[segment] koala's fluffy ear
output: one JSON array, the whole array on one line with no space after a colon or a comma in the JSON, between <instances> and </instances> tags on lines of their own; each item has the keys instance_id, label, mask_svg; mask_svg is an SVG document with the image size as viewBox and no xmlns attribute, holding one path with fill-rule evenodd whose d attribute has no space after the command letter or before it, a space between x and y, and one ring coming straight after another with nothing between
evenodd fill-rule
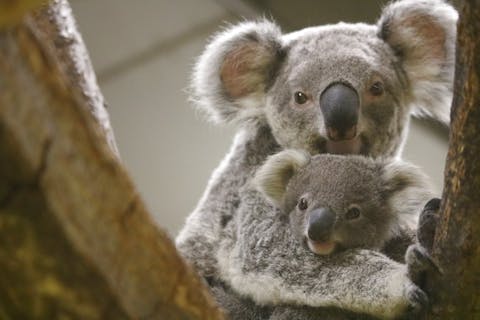
<instances>
[{"instance_id":1,"label":"koala's fluffy ear","mask_svg":"<svg viewBox=\"0 0 480 320\"><path fill-rule=\"evenodd\" d=\"M383 190L383 195L387 200L394 216L398 217L400 229L404 226L412 230L416 229L418 221L418 217L426 203L435 196L432 185L429 178L417 167L406 162L396 159L386 160L382 168L382 178L385 184Z\"/></svg>"},{"instance_id":2,"label":"koala's fluffy ear","mask_svg":"<svg viewBox=\"0 0 480 320\"><path fill-rule=\"evenodd\" d=\"M379 36L390 45L399 58L408 78L409 84L413 93L412 102L414 106L412 111L414 115L424 115L434 117L449 125L455 59L456 27L458 15L455 9L443 0L402 0L393 2L385 8L378 23L379 29Z\"/></svg>"},{"instance_id":3,"label":"koala's fluffy ear","mask_svg":"<svg viewBox=\"0 0 480 320\"><path fill-rule=\"evenodd\" d=\"M285 150L277 154L270 156L262 166L257 170L254 180L256 186L274 205L279 206L281 205L286 189L288 183L297 170L308 164L310 160L310 155L303 151L295 150Z\"/></svg>"},{"instance_id":4,"label":"koala's fluffy ear","mask_svg":"<svg viewBox=\"0 0 480 320\"><path fill-rule=\"evenodd\" d=\"M255 119L263 114L262 108L266 91L273 81L277 70L284 56L281 43L281 31L277 25L266 20L256 22L245 22L229 28L214 36L212 40L198 60L194 69L192 81L193 100L202 109L206 111L215 122L228 122L249 119Z\"/></svg>"}]
</instances>

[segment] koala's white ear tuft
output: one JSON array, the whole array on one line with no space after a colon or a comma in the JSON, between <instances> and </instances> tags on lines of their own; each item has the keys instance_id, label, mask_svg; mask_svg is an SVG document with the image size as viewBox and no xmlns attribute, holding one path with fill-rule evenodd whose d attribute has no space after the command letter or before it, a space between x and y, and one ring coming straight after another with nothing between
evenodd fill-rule
<instances>
[{"instance_id":1,"label":"koala's white ear tuft","mask_svg":"<svg viewBox=\"0 0 480 320\"><path fill-rule=\"evenodd\" d=\"M398 159L388 159L384 164L382 172L382 178L385 184L383 196L388 200L392 213L400 220L398 225L401 229L404 226L412 230L417 229L418 217L426 203L431 199L436 196L429 178L423 173L421 169L413 165Z\"/></svg>"},{"instance_id":2,"label":"koala's white ear tuft","mask_svg":"<svg viewBox=\"0 0 480 320\"><path fill-rule=\"evenodd\" d=\"M378 23L379 29L379 36L390 45L399 58L402 66L405 71L412 94L412 114L417 115L434 117L446 124L450 122L450 109L452 97L455 55L457 12L451 5L442 0L402 0L393 2L385 8Z\"/></svg>"},{"instance_id":3,"label":"koala's white ear tuft","mask_svg":"<svg viewBox=\"0 0 480 320\"><path fill-rule=\"evenodd\" d=\"M285 150L272 156L271 155L255 174L254 182L258 190L262 192L273 204L277 206L281 205L286 189L288 183L297 170L308 164L310 160L310 155L303 151L295 150Z\"/></svg>"},{"instance_id":4,"label":"koala's white ear tuft","mask_svg":"<svg viewBox=\"0 0 480 320\"><path fill-rule=\"evenodd\" d=\"M191 86L193 96L192 100L202 109L206 111L215 122L226 122L256 119L263 115L263 107L266 90L273 82L278 68L285 55L282 48L281 39L281 31L277 25L267 20L256 22L245 22L229 28L214 36L212 40L198 60L194 68Z\"/></svg>"}]
</instances>

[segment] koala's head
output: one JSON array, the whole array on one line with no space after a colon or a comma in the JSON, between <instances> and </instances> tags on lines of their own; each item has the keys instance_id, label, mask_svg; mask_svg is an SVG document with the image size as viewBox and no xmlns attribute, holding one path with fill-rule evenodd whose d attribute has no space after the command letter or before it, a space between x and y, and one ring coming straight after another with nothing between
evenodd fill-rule
<instances>
[{"instance_id":1,"label":"koala's head","mask_svg":"<svg viewBox=\"0 0 480 320\"><path fill-rule=\"evenodd\" d=\"M270 157L262 167L257 171L255 179L258 189L284 214L288 214L293 233L316 254L330 254L336 250L356 247L379 249L400 230L406 227L412 228L416 226L418 215L425 204L433 196L428 178L417 168L399 160L373 159L360 156L349 156L322 154L311 157L306 153L294 150L286 150Z\"/></svg>"},{"instance_id":2,"label":"koala's head","mask_svg":"<svg viewBox=\"0 0 480 320\"><path fill-rule=\"evenodd\" d=\"M283 35L277 25L269 21L247 22L228 28L215 36L195 66L192 83L193 99L218 122L262 122L268 124L276 140L282 147L303 149L313 153L344 153L376 156L397 154L401 149L408 126L410 114L426 114L448 123L452 90L457 12L443 0L405 0L394 2L386 7L376 25L342 23L309 28Z\"/></svg>"}]
</instances>

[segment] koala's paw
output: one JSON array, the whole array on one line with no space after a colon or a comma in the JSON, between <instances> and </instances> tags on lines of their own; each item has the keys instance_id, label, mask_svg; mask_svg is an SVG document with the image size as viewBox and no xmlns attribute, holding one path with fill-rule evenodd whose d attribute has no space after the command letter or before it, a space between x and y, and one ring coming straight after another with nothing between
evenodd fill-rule
<instances>
[{"instance_id":1,"label":"koala's paw","mask_svg":"<svg viewBox=\"0 0 480 320\"><path fill-rule=\"evenodd\" d=\"M413 283L411 283L405 288L406 292L406 296L409 303L408 307L404 314L397 319L406 320L410 320L417 319L424 313L428 306L429 302L427 294L419 287Z\"/></svg>"},{"instance_id":2,"label":"koala's paw","mask_svg":"<svg viewBox=\"0 0 480 320\"><path fill-rule=\"evenodd\" d=\"M407 270L409 278L417 285L423 287L424 283L425 274L428 272L440 272L440 271L437 265L432 259L425 248L418 244L414 244L409 246L406 253L405 259L407 266Z\"/></svg>"},{"instance_id":3,"label":"koala's paw","mask_svg":"<svg viewBox=\"0 0 480 320\"><path fill-rule=\"evenodd\" d=\"M407 292L406 291L407 298L409 302L409 307L407 311L407 315L417 315L427 308L429 302L427 294L419 287L415 284L411 284L406 288Z\"/></svg>"},{"instance_id":4,"label":"koala's paw","mask_svg":"<svg viewBox=\"0 0 480 320\"><path fill-rule=\"evenodd\" d=\"M419 223L417 231L417 238L420 245L427 249L428 252L431 252L432 247L436 228L438 220L438 212L440 207L441 199L437 198L434 198L428 201L420 215L419 219Z\"/></svg>"}]
</instances>

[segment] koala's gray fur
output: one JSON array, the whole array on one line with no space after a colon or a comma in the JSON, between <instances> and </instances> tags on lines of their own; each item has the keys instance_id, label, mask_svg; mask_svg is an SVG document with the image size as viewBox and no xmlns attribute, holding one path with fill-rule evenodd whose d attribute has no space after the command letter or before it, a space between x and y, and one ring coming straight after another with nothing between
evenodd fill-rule
<instances>
[{"instance_id":1,"label":"koala's gray fur","mask_svg":"<svg viewBox=\"0 0 480 320\"><path fill-rule=\"evenodd\" d=\"M415 230L418 216L426 202L432 198L433 193L427 177L417 168L400 160L374 159L354 155L344 156L324 154L311 157L306 153L296 150L285 150L275 155L270 156L265 164L257 171L254 181L260 191L288 218L292 231L299 243L308 242L314 243L307 235L309 216L317 209L328 209L335 217L334 221L322 241L331 241L340 249L358 248L382 250L388 241L406 230ZM358 218L351 218L347 216L351 208L355 208L359 213ZM309 206L303 210L298 208L301 199ZM330 254L328 253L315 252L319 254Z\"/></svg>"},{"instance_id":2,"label":"koala's gray fur","mask_svg":"<svg viewBox=\"0 0 480 320\"><path fill-rule=\"evenodd\" d=\"M360 312L390 316L398 310L398 303L385 300L403 298L403 293L397 292L383 299L383 289L392 288L386 281L398 273L398 289L409 283L400 264L395 264L378 252L364 249L339 253L329 258L328 265L321 259L298 246L285 221L254 187L251 182L256 171L268 156L285 148L303 149L311 153L359 153L374 157L399 155L407 133L410 113L425 113L447 123L451 96L457 12L442 0L406 0L393 3L385 8L377 25L355 24L341 24L315 27L284 35L274 23L268 21L246 22L229 28L214 37L196 64L192 80L193 100L216 122L235 122L240 128L229 153L212 175L204 195L176 239L178 248L202 276L225 282L233 289L261 303L288 303L313 306L332 306ZM356 137L348 141L331 141L328 137L323 115L318 106L318 96L333 83L342 83L355 90L360 100ZM377 279L375 286L354 277L349 280L358 295L338 294L335 289L337 278L331 274L357 275L366 266ZM296 91L303 91L309 98L305 104L297 105L292 97ZM372 94L372 84L380 82L384 90L381 95ZM295 249L275 257L275 248L291 247ZM368 306L363 303L377 296L384 302ZM318 267L326 271L319 276Z\"/></svg>"},{"instance_id":3,"label":"koala's gray fur","mask_svg":"<svg viewBox=\"0 0 480 320\"><path fill-rule=\"evenodd\" d=\"M379 253L361 249L381 250L389 240L406 230L414 229L413 223L426 202L433 196L428 180L418 169L400 161L374 160L358 156L318 155L311 158L305 153L292 150L286 150L268 158L267 163L256 172L255 184L280 210L271 214L253 214L238 217L226 227L225 233L236 234L235 238L225 235L220 242L219 257L223 276L238 293L251 297L257 303L272 304L273 299L277 303L306 304L303 299L307 300L311 306L333 306L377 316L389 318L399 315L409 307L417 305L416 297L425 295L407 276L407 266L396 262ZM309 215L317 208L328 208L336 212L336 219L328 241L334 241L337 250L328 256L316 257L307 244L310 240L306 232ZM242 304L225 298L224 294L214 291L222 306L233 314L237 314ZM284 307L272 310L271 319L281 319L280 314L298 315L294 319L300 318L298 309ZM347 221L345 215L353 205L360 209L361 215L355 220ZM299 209L300 198L308 200L309 204L306 210ZM332 311L317 311L313 313L316 317L322 314L332 316ZM267 270L257 269L264 263L268 263ZM310 312L307 307L301 314ZM303 274L296 273L300 268ZM241 250L247 245L248 250Z\"/></svg>"},{"instance_id":4,"label":"koala's gray fur","mask_svg":"<svg viewBox=\"0 0 480 320\"><path fill-rule=\"evenodd\" d=\"M223 308L229 320L309 320L367 320L378 319L371 316L351 312L335 308L316 308L303 306L283 305L270 306L270 305L263 306L257 304L249 298L242 297L232 291L231 289L220 283L212 285L212 293L221 307Z\"/></svg>"},{"instance_id":5,"label":"koala's gray fur","mask_svg":"<svg viewBox=\"0 0 480 320\"><path fill-rule=\"evenodd\" d=\"M328 253L319 253L310 248L312 253L337 255L339 251L355 248L383 250L387 242L407 230L413 230L412 223L427 201L432 198L433 193L427 178L418 168L398 160L376 160L359 156L317 155L311 158L307 153L293 150L285 150L268 158L267 162L257 171L254 181L260 190L280 211L276 219L284 222L277 228L262 228L263 234L253 238L263 244L263 248L254 248L245 256L239 259L237 268L246 268L257 260L278 260L278 272L290 269L294 278L296 272L289 266L292 262L288 260L279 261L293 250L302 254L291 246L303 247L304 254L309 254L307 227L310 214L320 208L328 208L336 214L335 222L327 240L334 241L336 250ZM388 286L376 288L380 279L368 262L357 268L355 276L335 280L335 287L327 290L317 283L315 291L343 301L360 299L366 305L384 304L391 305L398 298L399 309L418 303L417 296L424 296L423 292L410 281L397 283L403 287L399 296L391 299ZM352 314L331 308L320 309L290 306L257 306L253 301L233 294L229 287L216 285L213 292L219 303L233 319L370 319L367 315ZM321 262L316 264L316 275L310 279L323 279L324 272L344 271L345 266L335 266L330 269L333 256L323 256ZM239 234L234 244L229 240L219 245L227 251L235 250L235 245L248 243L253 239L250 234ZM375 268L387 268L398 267L407 275L407 267L386 258L377 264ZM345 216L353 205L362 212L357 219L349 220ZM254 226L272 223L265 221L263 216L254 216L247 224ZM264 238L275 238L278 243L290 243L285 247L278 247L275 243L265 244ZM364 291L366 285L371 285L365 298L353 288L358 286ZM385 281L393 286L399 279L387 273ZM299 209L300 199L308 199L308 209ZM388 317L400 313L396 311L391 314L373 312L375 316ZM355 310L373 314L372 309L364 308ZM350 308L356 303L349 301ZM410 254L405 259L412 259ZM293 238L296 244L291 243Z\"/></svg>"}]
</instances>

